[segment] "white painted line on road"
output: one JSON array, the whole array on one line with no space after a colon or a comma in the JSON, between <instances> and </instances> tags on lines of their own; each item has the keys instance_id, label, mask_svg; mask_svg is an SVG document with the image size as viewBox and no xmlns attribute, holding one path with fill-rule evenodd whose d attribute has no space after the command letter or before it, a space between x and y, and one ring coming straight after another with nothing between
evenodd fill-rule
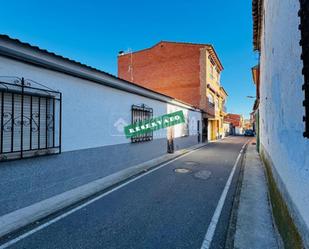
<instances>
[{"instance_id":1,"label":"white painted line on road","mask_svg":"<svg viewBox=\"0 0 309 249\"><path fill-rule=\"evenodd\" d=\"M220 198L217 206L210 223L201 248L202 249L209 249L219 220L227 195L228 192L237 166L242 154L245 147L247 143L245 143L242 147L242 148L238 156L230 174L223 191Z\"/></svg>"},{"instance_id":2,"label":"white painted line on road","mask_svg":"<svg viewBox=\"0 0 309 249\"><path fill-rule=\"evenodd\" d=\"M127 185L151 173L175 161L190 154L199 150L205 147L206 146L204 146L197 149L191 151L174 159L163 164L153 169L149 170L149 171L130 180L106 192L86 202L81 205L76 207L65 213L41 225L17 237L0 246L0 249L4 249L35 233L64 218L77 211L106 196L117 190L122 188Z\"/></svg>"}]
</instances>

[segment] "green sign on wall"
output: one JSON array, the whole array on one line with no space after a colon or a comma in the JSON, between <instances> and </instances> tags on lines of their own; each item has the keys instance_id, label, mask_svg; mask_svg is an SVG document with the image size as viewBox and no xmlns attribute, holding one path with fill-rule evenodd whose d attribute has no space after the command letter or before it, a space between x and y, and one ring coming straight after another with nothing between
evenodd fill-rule
<instances>
[{"instance_id":1,"label":"green sign on wall","mask_svg":"<svg viewBox=\"0 0 309 249\"><path fill-rule=\"evenodd\" d=\"M129 125L125 127L124 126L124 131L127 138L130 138L139 135L147 133L175 125L180 124L185 122L185 118L183 112L184 111L179 111L161 116L147 120L146 120Z\"/></svg>"}]
</instances>

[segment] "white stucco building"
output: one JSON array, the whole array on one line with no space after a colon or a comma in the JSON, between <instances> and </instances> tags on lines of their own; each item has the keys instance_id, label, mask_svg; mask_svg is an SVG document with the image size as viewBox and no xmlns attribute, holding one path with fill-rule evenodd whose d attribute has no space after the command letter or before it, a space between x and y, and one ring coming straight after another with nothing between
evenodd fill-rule
<instances>
[{"instance_id":1,"label":"white stucco building","mask_svg":"<svg viewBox=\"0 0 309 249\"><path fill-rule=\"evenodd\" d=\"M116 172L123 169L166 154L168 147L168 138L173 140L173 145L175 150L195 145L201 141L201 111L172 98L120 79L114 76L23 42L0 35L0 120L1 124L0 159L0 201L0 215L10 212ZM187 122L167 129L158 130L135 139L127 139L124 134L123 127L135 121L166 114L177 110L183 110Z\"/></svg>"},{"instance_id":2,"label":"white stucco building","mask_svg":"<svg viewBox=\"0 0 309 249\"><path fill-rule=\"evenodd\" d=\"M309 27L308 18L308 1L290 0L253 0L254 35L254 48L260 52L260 63L258 80L259 94L256 104L260 103L257 110L260 138L260 152L265 162L270 168L273 178L291 217L301 237L303 245L309 248L309 131L308 79L308 47L309 43L308 36ZM280 211L284 210L284 206L276 206ZM291 224L287 224L285 229L291 229ZM274 210L275 214L279 210ZM281 222L285 222L283 217ZM288 236L284 236L286 241Z\"/></svg>"}]
</instances>

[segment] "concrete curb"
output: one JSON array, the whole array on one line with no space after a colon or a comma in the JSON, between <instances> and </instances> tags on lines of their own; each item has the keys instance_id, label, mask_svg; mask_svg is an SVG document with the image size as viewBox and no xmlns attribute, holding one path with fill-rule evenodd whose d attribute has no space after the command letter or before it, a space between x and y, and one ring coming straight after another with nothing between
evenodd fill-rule
<instances>
[{"instance_id":1,"label":"concrete curb","mask_svg":"<svg viewBox=\"0 0 309 249\"><path fill-rule=\"evenodd\" d=\"M241 189L243 180L244 170L244 163L246 156L248 146L251 142L251 140L249 140L246 144L244 148L244 150L239 163L239 168L240 166L239 172L237 178L237 183L233 198L232 208L230 214L230 218L229 220L227 233L225 243L224 249L234 249L234 240L236 229L237 218L237 214L239 206Z\"/></svg>"},{"instance_id":2,"label":"concrete curb","mask_svg":"<svg viewBox=\"0 0 309 249\"><path fill-rule=\"evenodd\" d=\"M26 207L7 214L0 217L0 238L37 221L68 207L88 198L113 186L120 182L124 181L129 178L138 175L155 167L163 163L167 162L191 151L207 145L207 143L202 143L189 148L177 151L173 154L167 154L160 157L131 167L102 178L81 186L44 200Z\"/></svg>"}]
</instances>

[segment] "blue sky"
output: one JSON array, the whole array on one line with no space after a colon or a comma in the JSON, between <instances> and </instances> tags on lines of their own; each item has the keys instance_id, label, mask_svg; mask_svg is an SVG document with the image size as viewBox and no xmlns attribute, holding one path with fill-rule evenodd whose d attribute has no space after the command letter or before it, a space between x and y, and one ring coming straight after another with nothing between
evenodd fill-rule
<instances>
[{"instance_id":1,"label":"blue sky","mask_svg":"<svg viewBox=\"0 0 309 249\"><path fill-rule=\"evenodd\" d=\"M117 55L118 51L127 49L138 50L151 46L161 40L203 43L209 43L213 44L225 68L222 75L222 83L229 94L227 107L229 112L239 113L248 116L252 109L253 100L245 97L249 95L255 95L250 69L257 63L257 55L252 52L252 30L251 1L245 0L230 1L190 0L167 0L145 1L140 0L122 1L117 0L61 1L57 0L49 1L36 1L32 0L24 1L12 0L10 1L1 1L1 10L0 33L13 37L70 58L77 60L113 74L117 75Z\"/></svg>"}]
</instances>

